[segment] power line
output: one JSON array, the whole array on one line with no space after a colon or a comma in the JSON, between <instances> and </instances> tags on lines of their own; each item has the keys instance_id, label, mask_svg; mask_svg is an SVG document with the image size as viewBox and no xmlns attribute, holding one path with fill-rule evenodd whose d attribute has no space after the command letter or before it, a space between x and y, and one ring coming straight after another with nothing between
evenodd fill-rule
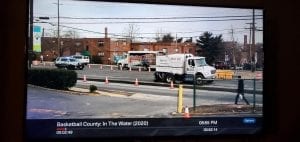
<instances>
[{"instance_id":1,"label":"power line","mask_svg":"<svg viewBox=\"0 0 300 142\"><path fill-rule=\"evenodd\" d=\"M253 19L250 18L245 18L241 19L225 19L209 20L193 20L177 21L123 21L107 22L61 22L61 24L124 24L128 23L126 24L142 23L174 23L191 22L214 22L231 21L248 21ZM263 19L261 18L255 18L258 19Z\"/></svg>"},{"instance_id":2,"label":"power line","mask_svg":"<svg viewBox=\"0 0 300 142\"><path fill-rule=\"evenodd\" d=\"M59 26L72 29L86 32L91 33L104 35L106 33L100 32L98 32L85 29L69 26L63 25L59 25ZM109 33L107 34L115 38L119 37L126 38L130 38L127 36L123 35L119 33ZM156 37L137 36L134 38L147 39L155 39ZM201 37L200 33L199 34L199 35L184 36L180 36L180 37L185 38L198 38L200 35ZM190 31L186 32L175 32L178 33L187 33L206 32L207 31ZM237 31L234 33L240 33L245 32L245 29L246 28L235 28L238 29L244 29L244 30ZM225 31L230 29L224 29L222 30L206 30L209 31ZM53 23L49 22L42 21L41 23L47 23L53 25ZM156 34L154 33L137 33L140 34ZM218 35L220 34L224 35L222 34L228 34L228 32L226 33L218 33ZM48 29L51 30L53 29ZM37 23L39 23L38 21ZM164 34L163 32L162 34Z\"/></svg>"},{"instance_id":3,"label":"power line","mask_svg":"<svg viewBox=\"0 0 300 142\"><path fill-rule=\"evenodd\" d=\"M171 32L172 33L183 33L181 34L188 33L200 33L212 31L226 31L230 29L224 29L222 30L212 30L200 31L196 31L180 32ZM87 30L85 29L77 28L69 26L61 25L61 26L74 29L79 30L85 31L88 32L96 32L94 31ZM123 33L108 33L111 35L120 35ZM235 33L245 32L247 30L239 30L241 31L236 31ZM136 33L139 34L158 34L156 33ZM162 34L166 34L170 33L170 32L166 32L164 33L160 33ZM96 33L103 34L105 33L98 32ZM234 28L237 29L245 29L243 28ZM223 34L229 34L227 33L223 32L225 33L220 33Z\"/></svg>"},{"instance_id":4,"label":"power line","mask_svg":"<svg viewBox=\"0 0 300 142\"><path fill-rule=\"evenodd\" d=\"M230 16L198 16L182 17L72 17L64 16L58 18L64 19L99 19L114 20L112 19L121 20L143 20L147 19L151 20L158 19L199 19L218 18L250 18L253 16L251 15L234 15ZM256 15L256 17L260 17L264 15ZM49 17L52 18L57 18L59 17L52 16L54 17Z\"/></svg>"},{"instance_id":5,"label":"power line","mask_svg":"<svg viewBox=\"0 0 300 142\"><path fill-rule=\"evenodd\" d=\"M172 33L179 33L183 34L188 33L197 33L201 32L214 31L227 31L231 29L221 29L219 30L211 30L197 31L176 31L178 32L174 31L176 32L171 32ZM158 34L156 33L137 33L140 34ZM169 32L166 32L162 33L159 34L166 34L171 33ZM246 29L244 28L234 28L237 29Z\"/></svg>"}]
</instances>

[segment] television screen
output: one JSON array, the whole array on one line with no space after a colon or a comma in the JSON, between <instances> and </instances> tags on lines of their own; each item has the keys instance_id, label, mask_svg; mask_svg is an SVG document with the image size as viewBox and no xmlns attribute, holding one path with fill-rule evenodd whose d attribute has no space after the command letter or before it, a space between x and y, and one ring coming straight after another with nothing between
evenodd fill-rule
<instances>
[{"instance_id":1,"label":"television screen","mask_svg":"<svg viewBox=\"0 0 300 142\"><path fill-rule=\"evenodd\" d=\"M31 0L29 14L29 32L27 54L28 65L26 75L27 80L26 109L26 136L30 139L47 139L136 137L181 136L249 135L258 134L263 130L263 82L264 60L263 33L263 9L251 8L237 8L182 5L93 1L55 0Z\"/></svg>"}]
</instances>

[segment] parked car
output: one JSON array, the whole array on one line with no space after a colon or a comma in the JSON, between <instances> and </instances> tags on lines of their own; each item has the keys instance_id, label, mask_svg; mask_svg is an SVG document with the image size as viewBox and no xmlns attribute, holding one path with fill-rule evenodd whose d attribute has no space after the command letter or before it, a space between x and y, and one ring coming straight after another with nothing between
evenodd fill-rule
<instances>
[{"instance_id":1,"label":"parked car","mask_svg":"<svg viewBox=\"0 0 300 142\"><path fill-rule=\"evenodd\" d=\"M84 68L84 64L79 61L78 59L71 57L58 57L55 61L55 66L58 68L74 69L78 69L82 70Z\"/></svg>"},{"instance_id":2,"label":"parked car","mask_svg":"<svg viewBox=\"0 0 300 142\"><path fill-rule=\"evenodd\" d=\"M235 69L238 70L243 70L243 66L236 66Z\"/></svg>"},{"instance_id":3,"label":"parked car","mask_svg":"<svg viewBox=\"0 0 300 142\"><path fill-rule=\"evenodd\" d=\"M245 63L243 66L243 70L251 70L251 66L253 66L249 63Z\"/></svg>"},{"instance_id":4,"label":"parked car","mask_svg":"<svg viewBox=\"0 0 300 142\"><path fill-rule=\"evenodd\" d=\"M215 64L215 68L218 69L228 69L231 67L229 65L222 61L216 61Z\"/></svg>"}]
</instances>

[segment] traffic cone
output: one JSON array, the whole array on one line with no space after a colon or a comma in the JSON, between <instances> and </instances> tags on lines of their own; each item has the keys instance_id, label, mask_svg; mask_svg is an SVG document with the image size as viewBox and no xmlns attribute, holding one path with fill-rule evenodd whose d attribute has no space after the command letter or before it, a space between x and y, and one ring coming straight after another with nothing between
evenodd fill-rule
<instances>
[{"instance_id":1,"label":"traffic cone","mask_svg":"<svg viewBox=\"0 0 300 142\"><path fill-rule=\"evenodd\" d=\"M83 78L83 82L84 82L88 81L86 79L86 75L84 75Z\"/></svg>"},{"instance_id":2,"label":"traffic cone","mask_svg":"<svg viewBox=\"0 0 300 142\"><path fill-rule=\"evenodd\" d=\"M170 87L170 89L174 89L174 85L172 80L171 82Z\"/></svg>"},{"instance_id":3,"label":"traffic cone","mask_svg":"<svg viewBox=\"0 0 300 142\"><path fill-rule=\"evenodd\" d=\"M262 79L262 73L256 73L256 75L255 79Z\"/></svg>"},{"instance_id":4,"label":"traffic cone","mask_svg":"<svg viewBox=\"0 0 300 142\"><path fill-rule=\"evenodd\" d=\"M141 67L139 67L139 72L141 72Z\"/></svg>"},{"instance_id":5,"label":"traffic cone","mask_svg":"<svg viewBox=\"0 0 300 142\"><path fill-rule=\"evenodd\" d=\"M89 69L90 68L90 64L88 64Z\"/></svg>"},{"instance_id":6,"label":"traffic cone","mask_svg":"<svg viewBox=\"0 0 300 142\"><path fill-rule=\"evenodd\" d=\"M186 105L184 113L184 118L190 118L189 109Z\"/></svg>"},{"instance_id":7,"label":"traffic cone","mask_svg":"<svg viewBox=\"0 0 300 142\"><path fill-rule=\"evenodd\" d=\"M106 84L110 83L108 81L108 77L106 77L105 81L105 85Z\"/></svg>"},{"instance_id":8,"label":"traffic cone","mask_svg":"<svg viewBox=\"0 0 300 142\"><path fill-rule=\"evenodd\" d=\"M129 71L132 71L132 69L133 68L129 67Z\"/></svg>"},{"instance_id":9,"label":"traffic cone","mask_svg":"<svg viewBox=\"0 0 300 142\"><path fill-rule=\"evenodd\" d=\"M139 85L137 77L135 81L135 86L138 86Z\"/></svg>"},{"instance_id":10,"label":"traffic cone","mask_svg":"<svg viewBox=\"0 0 300 142\"><path fill-rule=\"evenodd\" d=\"M148 71L151 72L151 68L149 66Z\"/></svg>"},{"instance_id":11,"label":"traffic cone","mask_svg":"<svg viewBox=\"0 0 300 142\"><path fill-rule=\"evenodd\" d=\"M111 64L111 70L113 70L113 66Z\"/></svg>"},{"instance_id":12,"label":"traffic cone","mask_svg":"<svg viewBox=\"0 0 300 142\"><path fill-rule=\"evenodd\" d=\"M103 68L102 64L100 64L100 70L104 69Z\"/></svg>"}]
</instances>

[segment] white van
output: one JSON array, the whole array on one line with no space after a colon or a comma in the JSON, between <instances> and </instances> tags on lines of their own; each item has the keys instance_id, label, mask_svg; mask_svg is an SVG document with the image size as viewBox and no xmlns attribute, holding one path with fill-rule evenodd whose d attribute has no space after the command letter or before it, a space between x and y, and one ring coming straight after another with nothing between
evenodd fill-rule
<instances>
[{"instance_id":1,"label":"white van","mask_svg":"<svg viewBox=\"0 0 300 142\"><path fill-rule=\"evenodd\" d=\"M86 64L90 63L90 61L89 56L79 55L74 55L71 57L78 59L80 63L81 63L85 65L88 65Z\"/></svg>"},{"instance_id":2,"label":"white van","mask_svg":"<svg viewBox=\"0 0 300 142\"><path fill-rule=\"evenodd\" d=\"M57 59L56 57L55 63L54 61L56 67L59 68L74 69L78 69L82 70L84 68L84 64L83 63L79 63L81 62L77 59L70 57L58 57Z\"/></svg>"}]
</instances>

